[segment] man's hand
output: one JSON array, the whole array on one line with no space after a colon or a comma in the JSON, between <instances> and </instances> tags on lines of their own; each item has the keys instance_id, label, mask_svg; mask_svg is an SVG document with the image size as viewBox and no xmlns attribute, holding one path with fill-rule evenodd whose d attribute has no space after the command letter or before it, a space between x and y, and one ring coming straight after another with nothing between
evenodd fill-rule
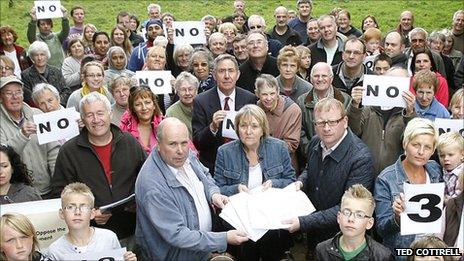
<instances>
[{"instance_id":1,"label":"man's hand","mask_svg":"<svg viewBox=\"0 0 464 261\"><path fill-rule=\"evenodd\" d=\"M223 110L218 110L213 114L213 118L211 124L210 123L210 128L212 132L217 132L221 123L225 119L227 112Z\"/></svg>"},{"instance_id":2,"label":"man's hand","mask_svg":"<svg viewBox=\"0 0 464 261\"><path fill-rule=\"evenodd\" d=\"M296 191L298 191L302 189L303 187L303 183L301 181L297 181L293 183L295 187Z\"/></svg>"},{"instance_id":3,"label":"man's hand","mask_svg":"<svg viewBox=\"0 0 464 261\"><path fill-rule=\"evenodd\" d=\"M404 195L405 194L401 193L394 199L392 206L395 216L395 220L396 220L399 225L400 223L400 215L405 209L405 200Z\"/></svg>"},{"instance_id":4,"label":"man's hand","mask_svg":"<svg viewBox=\"0 0 464 261\"><path fill-rule=\"evenodd\" d=\"M63 14L63 18L67 18L67 9L63 6L61 6L61 10Z\"/></svg>"},{"instance_id":5,"label":"man's hand","mask_svg":"<svg viewBox=\"0 0 464 261\"><path fill-rule=\"evenodd\" d=\"M354 107L359 108L359 106L362 100L362 97L364 88L361 86L356 86L352 88L351 94L352 98L352 102L351 102Z\"/></svg>"},{"instance_id":6,"label":"man's hand","mask_svg":"<svg viewBox=\"0 0 464 261\"><path fill-rule=\"evenodd\" d=\"M30 121L25 121L21 129L22 134L26 137L29 138L31 134L35 134L37 131L37 125Z\"/></svg>"},{"instance_id":7,"label":"man's hand","mask_svg":"<svg viewBox=\"0 0 464 261\"><path fill-rule=\"evenodd\" d=\"M36 6L32 7L29 13L30 16L32 21L37 21L36 11L35 7Z\"/></svg>"},{"instance_id":8,"label":"man's hand","mask_svg":"<svg viewBox=\"0 0 464 261\"><path fill-rule=\"evenodd\" d=\"M233 245L239 245L243 243L244 242L248 241L248 239L245 233L237 230L230 230L228 231L227 232L227 243Z\"/></svg>"},{"instance_id":9,"label":"man's hand","mask_svg":"<svg viewBox=\"0 0 464 261\"><path fill-rule=\"evenodd\" d=\"M411 116L414 112L415 98L414 94L412 94L409 90L402 92L402 96L406 103L406 115L404 116Z\"/></svg>"},{"instance_id":10,"label":"man's hand","mask_svg":"<svg viewBox=\"0 0 464 261\"><path fill-rule=\"evenodd\" d=\"M212 201L215 206L221 209L223 209L225 205L229 202L229 198L226 196L219 193L214 193L212 197Z\"/></svg>"},{"instance_id":11,"label":"man's hand","mask_svg":"<svg viewBox=\"0 0 464 261\"><path fill-rule=\"evenodd\" d=\"M106 212L102 213L100 209L97 209L95 212L95 222L99 225L105 225L109 219L112 215L110 212Z\"/></svg>"},{"instance_id":12,"label":"man's hand","mask_svg":"<svg viewBox=\"0 0 464 261\"><path fill-rule=\"evenodd\" d=\"M133 252L129 251L125 252L123 256L124 260L125 261L137 261L137 257L136 256Z\"/></svg>"},{"instance_id":13,"label":"man's hand","mask_svg":"<svg viewBox=\"0 0 464 261\"><path fill-rule=\"evenodd\" d=\"M291 226L286 229L291 233L293 233L299 230L300 230L300 223L298 217L296 217L291 219L285 220L282 221L282 224L288 224Z\"/></svg>"}]
</instances>

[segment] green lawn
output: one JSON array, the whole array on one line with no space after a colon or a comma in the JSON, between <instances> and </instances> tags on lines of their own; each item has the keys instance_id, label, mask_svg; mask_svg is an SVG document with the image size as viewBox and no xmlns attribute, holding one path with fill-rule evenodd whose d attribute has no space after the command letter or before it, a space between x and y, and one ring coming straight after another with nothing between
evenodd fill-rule
<instances>
[{"instance_id":1,"label":"green lawn","mask_svg":"<svg viewBox=\"0 0 464 261\"><path fill-rule=\"evenodd\" d=\"M387 1L369 0L362 1L344 0L315 0L313 14L317 16L326 13L335 7L347 8L351 13L353 25L358 28L363 17L368 14L372 14L379 20L380 28L384 33L396 27L399 14L404 10L411 10L415 15L415 25L423 27L430 32L435 29L450 27L453 13L457 10L463 8L463 2L459 0L442 1L438 0L416 1ZM135 14L142 20L146 19L146 6L150 3L155 2L161 4L163 12L171 12L179 20L199 20L204 14L211 14L217 16L223 16L233 13L232 0L222 1L216 1L199 0L195 1L175 0L160 0L156 1L138 0L66 0L61 2L68 10L75 5L82 5L86 10L86 22L95 24L101 30L110 31L115 22L115 16L120 11L125 10ZM30 19L28 12L34 1L14 0L15 4L13 8L8 8L8 0L0 0L0 25L12 25L20 35L18 41L20 45L27 46L26 33L27 24ZM247 14L259 14L264 16L269 28L274 25L273 12L277 6L282 5L291 9L295 9L296 0L284 0L280 1L274 0L247 0ZM56 20L55 30L59 30L61 24Z\"/></svg>"}]
</instances>

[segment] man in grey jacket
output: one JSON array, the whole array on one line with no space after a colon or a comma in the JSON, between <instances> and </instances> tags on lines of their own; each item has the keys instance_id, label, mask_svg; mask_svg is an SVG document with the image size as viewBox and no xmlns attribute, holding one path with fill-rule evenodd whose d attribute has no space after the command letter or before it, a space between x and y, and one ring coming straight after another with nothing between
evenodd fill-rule
<instances>
[{"instance_id":1,"label":"man in grey jacket","mask_svg":"<svg viewBox=\"0 0 464 261\"><path fill-rule=\"evenodd\" d=\"M137 211L136 239L141 248L145 260L206 260L212 252L224 252L229 244L238 245L248 240L244 233L236 230L232 230L225 232L212 232L212 220L210 204L222 209L228 201L227 197L221 194L208 171L188 149L189 133L186 125L176 118L167 118L161 122L157 129L158 146L152 152L139 173L135 187Z\"/></svg>"},{"instance_id":2,"label":"man in grey jacket","mask_svg":"<svg viewBox=\"0 0 464 261\"><path fill-rule=\"evenodd\" d=\"M20 155L29 170L33 170L33 185L39 192L43 199L49 199L51 188L50 184L60 146L58 142L53 142L45 144L39 145L36 133L37 128L33 121L33 115L43 113L39 110L28 106L23 100L23 83L15 76L1 77L0 92L0 143L9 145Z\"/></svg>"}]
</instances>

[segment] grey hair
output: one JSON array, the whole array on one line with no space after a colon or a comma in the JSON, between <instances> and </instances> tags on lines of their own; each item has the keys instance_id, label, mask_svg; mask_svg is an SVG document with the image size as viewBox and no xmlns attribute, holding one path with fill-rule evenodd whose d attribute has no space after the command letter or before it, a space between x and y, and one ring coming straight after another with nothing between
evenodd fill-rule
<instances>
[{"instance_id":1,"label":"grey hair","mask_svg":"<svg viewBox=\"0 0 464 261\"><path fill-rule=\"evenodd\" d=\"M255 82L255 93L258 94L260 93L262 88L265 85L263 84L267 84L268 87L272 87L278 91L279 91L279 86L277 81L275 77L269 74L262 74L258 76Z\"/></svg>"},{"instance_id":2,"label":"grey hair","mask_svg":"<svg viewBox=\"0 0 464 261\"><path fill-rule=\"evenodd\" d=\"M310 72L310 76L313 76L315 68L323 66L326 66L328 68L329 76L332 77L333 77L333 73L331 65L327 64L329 63L321 62L319 62L315 64L312 68Z\"/></svg>"},{"instance_id":3,"label":"grey hair","mask_svg":"<svg viewBox=\"0 0 464 261\"><path fill-rule=\"evenodd\" d=\"M147 12L149 13L151 9L156 9L154 8L158 9L159 13L161 13L161 6L158 4L152 4L154 3L150 4L147 6Z\"/></svg>"},{"instance_id":4,"label":"grey hair","mask_svg":"<svg viewBox=\"0 0 464 261\"><path fill-rule=\"evenodd\" d=\"M252 15L248 18L248 22L247 23L249 28L251 25L251 21L255 19L259 20L262 26L266 27L266 23L264 18L262 16L254 14L255 15Z\"/></svg>"},{"instance_id":5,"label":"grey hair","mask_svg":"<svg viewBox=\"0 0 464 261\"><path fill-rule=\"evenodd\" d=\"M40 52L44 52L49 60L51 56L50 51L48 46L45 42L39 41L34 41L29 47L28 51L28 55L31 56Z\"/></svg>"},{"instance_id":6,"label":"grey hair","mask_svg":"<svg viewBox=\"0 0 464 261\"><path fill-rule=\"evenodd\" d=\"M177 76L174 87L177 91L181 84L181 83L186 82L198 89L199 83L198 79L192 74L188 72L184 71Z\"/></svg>"},{"instance_id":7,"label":"grey hair","mask_svg":"<svg viewBox=\"0 0 464 261\"><path fill-rule=\"evenodd\" d=\"M210 15L206 15L202 17L201 20L202 21L204 22L206 20L210 20L214 21L215 24L216 22L216 18L214 16Z\"/></svg>"},{"instance_id":8,"label":"grey hair","mask_svg":"<svg viewBox=\"0 0 464 261\"><path fill-rule=\"evenodd\" d=\"M320 16L317 20L318 27L319 27L321 22L325 19L330 19L335 26L337 26L336 20L334 16L326 14L327 15L324 15Z\"/></svg>"},{"instance_id":9,"label":"grey hair","mask_svg":"<svg viewBox=\"0 0 464 261\"><path fill-rule=\"evenodd\" d=\"M181 45L177 45L174 47L173 56L174 63L177 64L178 62L178 58L179 54L185 53L186 52L190 54L191 55L193 51L193 47L189 44L179 44Z\"/></svg>"},{"instance_id":10,"label":"grey hair","mask_svg":"<svg viewBox=\"0 0 464 261\"><path fill-rule=\"evenodd\" d=\"M437 39L441 40L443 42L447 41L446 40L446 35L439 31L434 31L429 35L428 40L430 42Z\"/></svg>"},{"instance_id":11,"label":"grey hair","mask_svg":"<svg viewBox=\"0 0 464 261\"><path fill-rule=\"evenodd\" d=\"M164 119L163 119L157 127L156 134L156 136L158 143L162 142L162 141L164 137L164 130L167 124L170 123L174 123L181 124L186 130L188 134L188 129L184 122L183 122L177 118L173 117L168 117Z\"/></svg>"},{"instance_id":12,"label":"grey hair","mask_svg":"<svg viewBox=\"0 0 464 261\"><path fill-rule=\"evenodd\" d=\"M40 83L36 85L35 86L31 95L32 96L32 100L37 104L38 102L37 103L38 96L40 96L46 90L50 90L48 91L52 92L59 102L60 102L60 95L58 91L54 86L47 83Z\"/></svg>"},{"instance_id":13,"label":"grey hair","mask_svg":"<svg viewBox=\"0 0 464 261\"><path fill-rule=\"evenodd\" d=\"M79 103L79 109L82 119L84 116L84 111L83 109L84 105L89 104L96 103L94 102L100 101L104 104L108 112L111 113L111 111L112 111L110 102L106 96L97 92L92 92L86 95L82 98L81 99Z\"/></svg>"},{"instance_id":14,"label":"grey hair","mask_svg":"<svg viewBox=\"0 0 464 261\"><path fill-rule=\"evenodd\" d=\"M194 49L190 57L189 64L189 71L193 72L193 60L197 58L197 57L201 57L205 58L208 64L208 65L210 72L214 65L214 58L210 50L206 48L202 47L198 47Z\"/></svg>"},{"instance_id":15,"label":"grey hair","mask_svg":"<svg viewBox=\"0 0 464 261\"><path fill-rule=\"evenodd\" d=\"M217 37L221 37L223 41L226 45L227 41L227 38L224 36L225 35L219 32L215 32L211 34L208 40L208 45L211 45L211 42L213 38Z\"/></svg>"},{"instance_id":16,"label":"grey hair","mask_svg":"<svg viewBox=\"0 0 464 261\"><path fill-rule=\"evenodd\" d=\"M235 57L229 54L222 54L215 58L214 62L214 66L213 71L216 71L217 67L219 63L220 62L226 60L231 60L234 64L236 70L240 69L239 68L238 63Z\"/></svg>"},{"instance_id":17,"label":"grey hair","mask_svg":"<svg viewBox=\"0 0 464 261\"><path fill-rule=\"evenodd\" d=\"M454 21L459 14L464 14L464 10L462 8L461 10L457 10L453 15L453 19Z\"/></svg>"},{"instance_id":18,"label":"grey hair","mask_svg":"<svg viewBox=\"0 0 464 261\"><path fill-rule=\"evenodd\" d=\"M408 39L411 41L413 35L418 34L416 33L421 33L425 35L425 39L429 38L428 37L428 32L424 29L420 27L417 27L413 29L408 33Z\"/></svg>"}]
</instances>

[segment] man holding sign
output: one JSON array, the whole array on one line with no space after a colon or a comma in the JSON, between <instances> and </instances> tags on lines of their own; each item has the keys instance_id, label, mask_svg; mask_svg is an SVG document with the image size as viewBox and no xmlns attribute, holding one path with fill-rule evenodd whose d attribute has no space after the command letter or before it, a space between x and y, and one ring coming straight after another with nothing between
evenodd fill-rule
<instances>
[{"instance_id":1,"label":"man holding sign","mask_svg":"<svg viewBox=\"0 0 464 261\"><path fill-rule=\"evenodd\" d=\"M233 110L237 111L246 104L256 104L256 96L249 92L235 85L240 75L238 64L236 60L232 55L224 54L217 57L214 62L213 75L218 85L209 90L198 95L194 101L192 117L193 141L200 154L200 161L213 172L215 163L217 150L225 141L223 137L222 122L225 118L228 111Z\"/></svg>"},{"instance_id":2,"label":"man holding sign","mask_svg":"<svg viewBox=\"0 0 464 261\"><path fill-rule=\"evenodd\" d=\"M404 155L401 155L395 163L382 171L378 177L375 184L374 197L376 201L376 225L377 231L383 239L383 244L388 247L395 254L395 248L407 248L415 239L416 235L403 235L399 233L402 225L400 218L403 212L407 211L410 220L421 223L430 223L435 221L441 217L442 211L440 206L443 196L443 189L441 195L433 194L420 194L415 197L409 199L409 202L414 202L417 204L425 199L426 204L422 204L417 210L405 209L404 183L417 184L424 184L437 183L441 181L441 167L435 162L429 160L437 146L438 132L433 123L426 119L416 118L411 120L405 128L403 141ZM418 211L420 209L428 211ZM425 212L429 213L424 215Z\"/></svg>"},{"instance_id":3,"label":"man holding sign","mask_svg":"<svg viewBox=\"0 0 464 261\"><path fill-rule=\"evenodd\" d=\"M51 188L50 184L52 175L55 167L55 163L58 153L60 147L59 143L55 142L39 145L37 134L37 126L33 122L33 115L43 113L38 109L29 107L23 100L23 84L16 76L1 77L0 94L0 143L9 145L14 148L16 152L20 154L28 169L33 170L33 185L39 192L42 198L46 199L50 198L50 194Z\"/></svg>"},{"instance_id":4,"label":"man holding sign","mask_svg":"<svg viewBox=\"0 0 464 261\"><path fill-rule=\"evenodd\" d=\"M353 99L348 109L349 126L354 133L363 140L373 153L374 159L375 174L378 175L385 167L394 163L403 150L401 143L401 138L405 127L408 121L415 117L414 107L415 97L408 89L409 81L407 70L396 67L387 72L386 76L397 76L404 77L406 85L403 92L399 96L406 104L406 108L396 107L388 107L380 106L381 97L376 97L380 105L374 106L363 106L363 95L365 88L360 86L354 87L351 94ZM386 77L379 76L375 76L379 78L379 82L383 82L392 85L393 81L381 80ZM389 79L402 79L398 77L392 77ZM385 91L385 88L380 88L379 92ZM366 79L365 84L372 85ZM390 103L386 100L386 104Z\"/></svg>"},{"instance_id":5,"label":"man holding sign","mask_svg":"<svg viewBox=\"0 0 464 261\"><path fill-rule=\"evenodd\" d=\"M60 3L60 1L35 1L35 5L30 12L31 20L28 25L27 32L27 36L28 40L31 44L35 41L43 41L48 45L51 55L48 63L58 68L61 68L65 55L62 46L63 42L67 39L70 29L69 21L67 17L67 11ZM52 32L53 24L52 18L62 16L62 30L58 33ZM39 29L39 32L36 36L36 25ZM45 2L49 2L46 5Z\"/></svg>"}]
</instances>

